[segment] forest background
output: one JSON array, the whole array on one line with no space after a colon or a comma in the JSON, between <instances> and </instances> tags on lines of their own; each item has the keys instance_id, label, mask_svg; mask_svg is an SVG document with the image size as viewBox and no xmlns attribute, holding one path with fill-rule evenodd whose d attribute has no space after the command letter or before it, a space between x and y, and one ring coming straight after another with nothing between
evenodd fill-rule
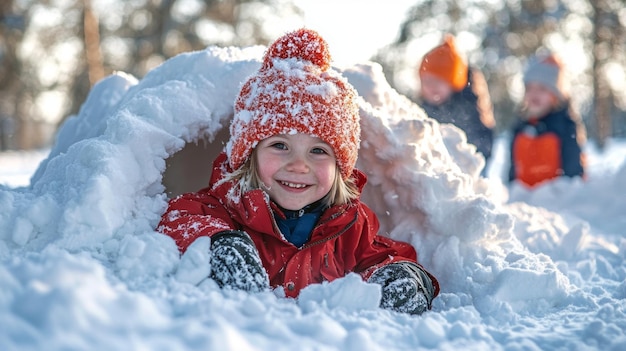
<instances>
[{"instance_id":1,"label":"forest background","mask_svg":"<svg viewBox=\"0 0 626 351\"><path fill-rule=\"evenodd\" d=\"M317 6L331 12L337 12L342 1L270 0L256 1L228 0L3 0L0 5L0 151L45 148L51 144L58 126L68 117L77 113L93 85L104 77L116 71L123 71L141 79L146 73L166 60L181 53L205 49L208 45L235 46L266 45L287 31L306 25L306 8ZM471 65L482 70L488 83L499 133L506 133L510 128L523 91L521 75L528 56L547 48L561 54L570 73L570 91L573 104L586 125L589 139L602 148L608 138L626 136L626 0L415 0L397 24L397 36L368 59L380 63L390 84L399 92L411 98L418 87L415 72L421 56L440 42L443 32L456 35ZM368 40L355 31L354 46ZM380 16L379 22L390 20L384 16ZM351 23L344 23L347 32Z\"/></svg>"}]
</instances>

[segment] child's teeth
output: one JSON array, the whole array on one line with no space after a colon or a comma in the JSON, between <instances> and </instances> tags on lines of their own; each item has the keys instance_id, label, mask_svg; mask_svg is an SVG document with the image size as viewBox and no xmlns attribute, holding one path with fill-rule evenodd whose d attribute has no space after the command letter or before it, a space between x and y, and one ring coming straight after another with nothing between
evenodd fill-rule
<instances>
[{"instance_id":1,"label":"child's teeth","mask_svg":"<svg viewBox=\"0 0 626 351\"><path fill-rule=\"evenodd\" d=\"M285 185L289 187L296 188L302 188L306 186L303 184L297 184L286 182L281 182Z\"/></svg>"}]
</instances>

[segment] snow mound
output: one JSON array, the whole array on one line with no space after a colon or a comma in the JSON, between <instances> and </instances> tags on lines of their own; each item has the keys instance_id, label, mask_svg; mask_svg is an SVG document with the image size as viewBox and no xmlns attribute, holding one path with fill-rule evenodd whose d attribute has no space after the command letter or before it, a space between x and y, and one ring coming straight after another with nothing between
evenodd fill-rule
<instances>
[{"instance_id":1,"label":"snow mound","mask_svg":"<svg viewBox=\"0 0 626 351\"><path fill-rule=\"evenodd\" d=\"M106 349L202 348L227 350L290 349L297 344L309 349L361 350L365 349L435 347L470 339L476 347L533 348L533 341L508 340L492 330L528 315L539 318L570 303L580 308L593 308L595 301L579 286L598 273L605 278L624 279L624 268L612 269L611 263L585 255L589 228L583 224L569 225L559 214L527 205L502 203L508 195L502 185L478 176L484 163L459 129L430 120L421 109L389 87L379 64L363 64L341 70L363 98L359 101L362 127L362 143L357 164L370 178L362 198L380 217L382 234L414 244L421 263L439 279L443 292L434 302L434 312L418 318L377 309L380 291L350 275L333 283L308 286L297 303L281 297L280 291L257 294L221 290L206 277L209 240L198 240L181 259L173 240L154 231L168 199L164 178L169 160L190 144L204 143L214 150L222 150L234 100L243 81L260 67L263 48L212 48L171 58L139 80L120 72L97 83L79 112L64 123L47 159L37 169L28 187L13 189L0 186L0 278L4 287L0 297L0 324L7 327L0 336L0 346L57 349L100 347ZM577 259L577 270L561 261ZM622 308L605 312L624 317ZM611 253L624 256L624 246ZM187 166L202 163L192 157Z\"/></svg>"}]
</instances>

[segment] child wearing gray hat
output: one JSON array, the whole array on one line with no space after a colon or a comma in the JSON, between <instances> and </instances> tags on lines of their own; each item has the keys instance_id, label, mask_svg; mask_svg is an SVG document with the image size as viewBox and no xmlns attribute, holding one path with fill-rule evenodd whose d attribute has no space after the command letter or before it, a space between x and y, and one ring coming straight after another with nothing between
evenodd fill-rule
<instances>
[{"instance_id":1,"label":"child wearing gray hat","mask_svg":"<svg viewBox=\"0 0 626 351\"><path fill-rule=\"evenodd\" d=\"M549 52L532 57L524 73L524 80L525 90L518 122L514 127L510 150L510 161L509 180L519 182L527 187L532 188L547 181L561 176L584 177L584 155L581 149L581 143L584 138L584 129L573 118L565 83L563 64L557 56Z\"/></svg>"}]
</instances>

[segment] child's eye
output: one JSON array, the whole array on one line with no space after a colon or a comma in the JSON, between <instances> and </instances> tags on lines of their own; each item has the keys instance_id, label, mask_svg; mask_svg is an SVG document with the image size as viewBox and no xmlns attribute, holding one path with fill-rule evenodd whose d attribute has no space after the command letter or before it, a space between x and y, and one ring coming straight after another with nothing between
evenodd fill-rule
<instances>
[{"instance_id":1,"label":"child's eye","mask_svg":"<svg viewBox=\"0 0 626 351\"><path fill-rule=\"evenodd\" d=\"M317 154L327 154L327 151L322 148L313 148L311 151L312 153Z\"/></svg>"},{"instance_id":2,"label":"child's eye","mask_svg":"<svg viewBox=\"0 0 626 351\"><path fill-rule=\"evenodd\" d=\"M276 143L271 144L271 147L276 148L282 150L286 150L287 148L287 147L284 143L280 142L276 142Z\"/></svg>"}]
</instances>

